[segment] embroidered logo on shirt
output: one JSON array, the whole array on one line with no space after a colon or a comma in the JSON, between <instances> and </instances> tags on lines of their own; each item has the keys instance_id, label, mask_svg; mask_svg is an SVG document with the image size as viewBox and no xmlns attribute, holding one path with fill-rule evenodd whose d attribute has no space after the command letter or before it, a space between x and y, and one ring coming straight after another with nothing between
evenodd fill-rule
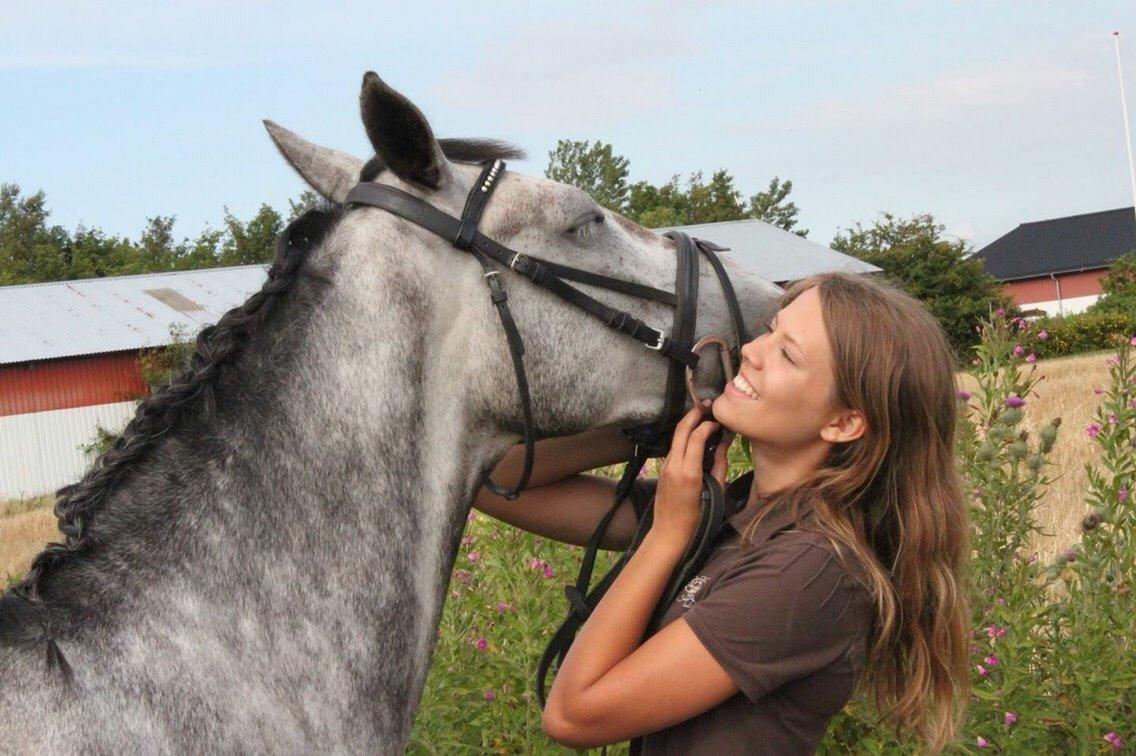
<instances>
[{"instance_id":1,"label":"embroidered logo on shirt","mask_svg":"<svg viewBox=\"0 0 1136 756\"><path fill-rule=\"evenodd\" d=\"M706 575L699 575L688 582L676 600L679 603L686 608L690 608L695 603L696 595L709 579Z\"/></svg>"}]
</instances>

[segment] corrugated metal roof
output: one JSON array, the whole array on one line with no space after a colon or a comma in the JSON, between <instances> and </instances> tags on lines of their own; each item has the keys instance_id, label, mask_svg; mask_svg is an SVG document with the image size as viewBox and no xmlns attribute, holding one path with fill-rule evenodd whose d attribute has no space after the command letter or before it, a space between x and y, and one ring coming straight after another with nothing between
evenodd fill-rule
<instances>
[{"instance_id":1,"label":"corrugated metal roof","mask_svg":"<svg viewBox=\"0 0 1136 756\"><path fill-rule=\"evenodd\" d=\"M974 256L983 260L987 272L1002 281L1013 280L1066 272L1107 267L1117 258L1136 248L1136 216L1132 207L1024 223L976 252Z\"/></svg>"},{"instance_id":2,"label":"corrugated metal roof","mask_svg":"<svg viewBox=\"0 0 1136 756\"><path fill-rule=\"evenodd\" d=\"M134 275L0 287L0 364L5 364L161 346L171 342L171 327L179 327L190 337L260 289L267 276L267 266L255 265L166 273Z\"/></svg>"},{"instance_id":3,"label":"corrugated metal roof","mask_svg":"<svg viewBox=\"0 0 1136 756\"><path fill-rule=\"evenodd\" d=\"M837 270L855 273L880 273L880 268L812 241L760 220L741 220L654 229L660 233L676 229L728 248L730 256L764 278L779 283L803 278L816 273Z\"/></svg>"}]
</instances>

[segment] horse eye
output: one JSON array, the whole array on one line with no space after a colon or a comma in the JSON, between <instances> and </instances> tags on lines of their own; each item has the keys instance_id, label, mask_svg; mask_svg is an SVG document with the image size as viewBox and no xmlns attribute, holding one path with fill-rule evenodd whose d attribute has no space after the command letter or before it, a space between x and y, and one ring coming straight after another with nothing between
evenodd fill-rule
<instances>
[{"instance_id":1,"label":"horse eye","mask_svg":"<svg viewBox=\"0 0 1136 756\"><path fill-rule=\"evenodd\" d=\"M586 236L594 232L595 227L604 223L604 215L599 211L589 211L578 218L566 232L567 233L582 236Z\"/></svg>"}]
</instances>

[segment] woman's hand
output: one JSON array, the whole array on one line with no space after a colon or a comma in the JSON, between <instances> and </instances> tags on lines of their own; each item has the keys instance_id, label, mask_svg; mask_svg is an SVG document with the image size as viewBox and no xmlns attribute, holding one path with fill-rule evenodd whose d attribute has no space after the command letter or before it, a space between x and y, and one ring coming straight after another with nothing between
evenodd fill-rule
<instances>
[{"instance_id":1,"label":"woman's hand","mask_svg":"<svg viewBox=\"0 0 1136 756\"><path fill-rule=\"evenodd\" d=\"M677 425L673 435L671 448L660 469L659 481L654 504L652 530L659 536L684 548L688 544L696 529L700 514L700 498L703 472L702 465L708 438L719 427L718 423L704 417L709 403L692 408ZM727 468L727 452L733 435L726 432L716 450L710 474L724 487Z\"/></svg>"}]
</instances>

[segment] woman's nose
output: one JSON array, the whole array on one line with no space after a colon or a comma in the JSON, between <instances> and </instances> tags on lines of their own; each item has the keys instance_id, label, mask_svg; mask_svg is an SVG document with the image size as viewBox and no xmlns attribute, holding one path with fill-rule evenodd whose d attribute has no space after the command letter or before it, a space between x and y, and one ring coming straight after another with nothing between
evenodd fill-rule
<instances>
[{"instance_id":1,"label":"woman's nose","mask_svg":"<svg viewBox=\"0 0 1136 756\"><path fill-rule=\"evenodd\" d=\"M740 351L743 358L757 369L761 369L763 364L763 355L762 357L763 348L762 344L765 334L757 337L743 345Z\"/></svg>"}]
</instances>

